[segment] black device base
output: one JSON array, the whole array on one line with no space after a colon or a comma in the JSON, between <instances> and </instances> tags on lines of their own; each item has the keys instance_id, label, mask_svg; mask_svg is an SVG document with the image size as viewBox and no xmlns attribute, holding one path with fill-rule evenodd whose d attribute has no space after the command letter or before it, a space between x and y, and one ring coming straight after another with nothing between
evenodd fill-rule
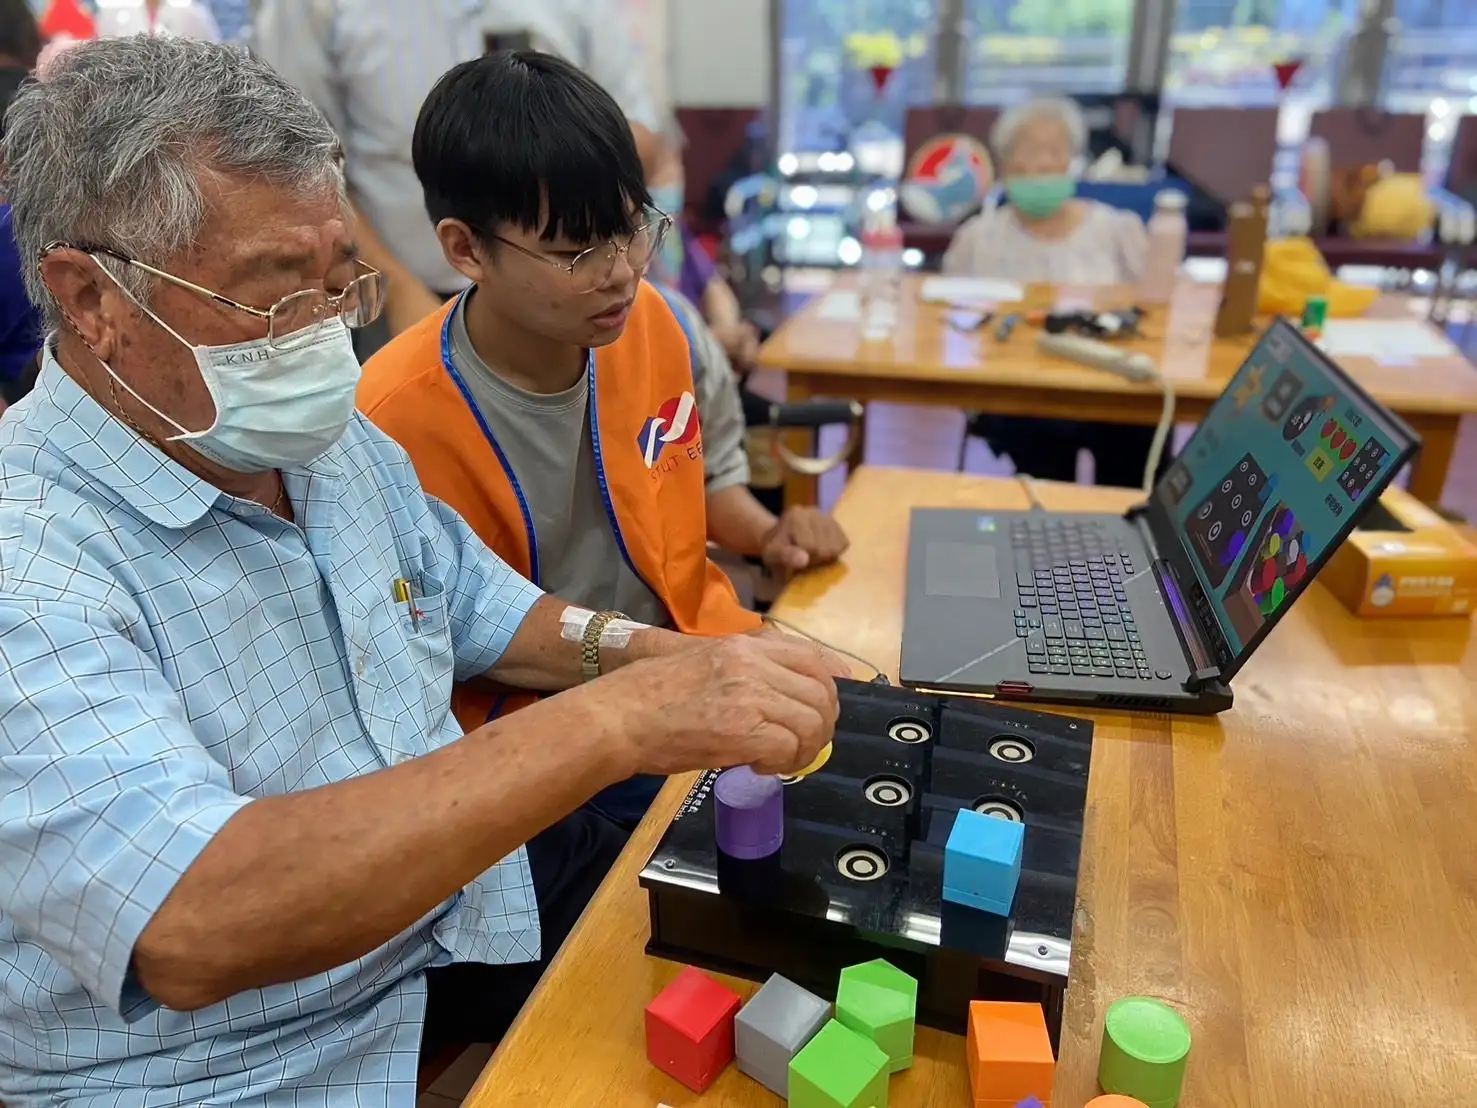
<instances>
[{"instance_id":1,"label":"black device base","mask_svg":"<svg viewBox=\"0 0 1477 1108\"><path fill-rule=\"evenodd\" d=\"M830 760L817 774L786 783L786 836L778 869L747 875L744 864L718 855L714 840L711 791L716 772L701 775L639 877L650 902L651 933L647 953L761 981L775 971L824 996L833 996L842 967L883 956L919 981L918 1022L962 1034L971 999L1029 1000L1042 1003L1054 1043L1058 1038L1068 971L1093 727L1088 721L1017 710L990 702L842 681L841 714ZM1009 919L942 900L944 844L962 807L1025 823L1022 873Z\"/></svg>"}]
</instances>

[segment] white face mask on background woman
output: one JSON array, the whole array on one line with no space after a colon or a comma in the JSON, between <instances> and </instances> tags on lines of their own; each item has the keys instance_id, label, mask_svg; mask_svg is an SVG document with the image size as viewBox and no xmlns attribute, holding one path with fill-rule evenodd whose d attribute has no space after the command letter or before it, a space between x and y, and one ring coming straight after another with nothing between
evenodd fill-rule
<instances>
[{"instance_id":1,"label":"white face mask on background woman","mask_svg":"<svg viewBox=\"0 0 1477 1108\"><path fill-rule=\"evenodd\" d=\"M231 470L249 473L302 466L320 457L341 438L353 417L361 372L348 327L338 315L320 321L274 344L267 338L222 346L195 345L188 342L154 312L137 301L120 282L120 287L148 317L192 351L215 408L215 419L207 429L191 431L144 398L103 360L111 379L162 420L179 432L169 440L184 442L206 458Z\"/></svg>"}]
</instances>

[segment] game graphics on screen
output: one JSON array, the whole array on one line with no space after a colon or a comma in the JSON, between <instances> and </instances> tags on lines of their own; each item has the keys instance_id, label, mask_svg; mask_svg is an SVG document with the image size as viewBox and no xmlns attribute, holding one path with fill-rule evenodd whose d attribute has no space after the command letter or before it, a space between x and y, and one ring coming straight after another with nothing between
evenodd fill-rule
<instances>
[{"instance_id":1,"label":"game graphics on screen","mask_svg":"<svg viewBox=\"0 0 1477 1108\"><path fill-rule=\"evenodd\" d=\"M1233 649L1238 651L1296 595L1330 540L1337 534L1344 513L1360 500L1393 458L1393 446L1368 422L1356 400L1346 394L1293 339L1273 332L1254 354L1166 476L1159 490L1187 538L1194 566Z\"/></svg>"}]
</instances>

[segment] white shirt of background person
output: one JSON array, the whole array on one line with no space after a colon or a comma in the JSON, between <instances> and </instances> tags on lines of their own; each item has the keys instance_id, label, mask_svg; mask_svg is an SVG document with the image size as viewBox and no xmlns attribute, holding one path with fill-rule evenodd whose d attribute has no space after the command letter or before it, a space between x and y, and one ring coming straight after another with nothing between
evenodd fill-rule
<instances>
[{"instance_id":1,"label":"white shirt of background person","mask_svg":"<svg viewBox=\"0 0 1477 1108\"><path fill-rule=\"evenodd\" d=\"M141 33L170 34L215 42L221 39L219 28L211 12L196 0L160 0L152 6L144 0L98 0L95 22L98 38L112 38Z\"/></svg>"}]
</instances>

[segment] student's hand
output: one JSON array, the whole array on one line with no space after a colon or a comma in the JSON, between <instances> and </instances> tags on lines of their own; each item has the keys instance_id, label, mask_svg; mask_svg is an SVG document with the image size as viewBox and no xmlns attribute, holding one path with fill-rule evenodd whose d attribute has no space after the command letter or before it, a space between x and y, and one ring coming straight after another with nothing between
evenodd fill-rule
<instances>
[{"instance_id":1,"label":"student's hand","mask_svg":"<svg viewBox=\"0 0 1477 1108\"><path fill-rule=\"evenodd\" d=\"M758 329L751 323L743 319L733 324L713 326L711 329L728 356L735 370L743 372L753 367L756 360L760 343Z\"/></svg>"},{"instance_id":2,"label":"student's hand","mask_svg":"<svg viewBox=\"0 0 1477 1108\"><path fill-rule=\"evenodd\" d=\"M444 301L423 284L413 281L401 281L391 285L385 307L385 314L392 337L411 327L442 307Z\"/></svg>"},{"instance_id":3,"label":"student's hand","mask_svg":"<svg viewBox=\"0 0 1477 1108\"><path fill-rule=\"evenodd\" d=\"M832 517L816 508L799 506L788 508L765 537L761 553L762 561L774 571L795 572L828 564L835 561L849 546L849 539Z\"/></svg>"},{"instance_id":4,"label":"student's hand","mask_svg":"<svg viewBox=\"0 0 1477 1108\"><path fill-rule=\"evenodd\" d=\"M637 662L560 697L600 698L597 712L618 714L620 741L627 747L625 762L632 773L663 775L700 769L751 765L758 773L783 774L796 772L810 764L833 735L839 708L834 680L835 658L812 642L793 636L769 633L706 640L682 652Z\"/></svg>"}]
</instances>

